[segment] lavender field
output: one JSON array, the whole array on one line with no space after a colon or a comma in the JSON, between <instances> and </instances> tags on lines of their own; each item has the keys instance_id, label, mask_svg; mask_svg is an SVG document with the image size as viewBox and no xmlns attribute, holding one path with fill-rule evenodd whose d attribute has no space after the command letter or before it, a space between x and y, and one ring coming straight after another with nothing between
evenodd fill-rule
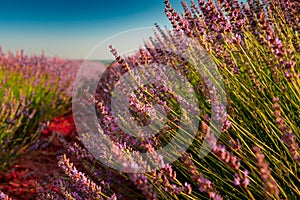
<instances>
[{"instance_id":1,"label":"lavender field","mask_svg":"<svg viewBox=\"0 0 300 200\"><path fill-rule=\"evenodd\" d=\"M65 59L55 56L31 55L21 50L13 53L0 47L0 199L55 199L59 200L104 199L191 199L225 199L300 199L300 36L300 4L298 0L249 0L245 1L231 0L205 0L182 2L182 14L167 0L161 5L172 28L165 28L155 23L154 37L149 37L133 55L123 55L114 44L107 47L115 60L96 61L80 59Z\"/></svg>"}]
</instances>

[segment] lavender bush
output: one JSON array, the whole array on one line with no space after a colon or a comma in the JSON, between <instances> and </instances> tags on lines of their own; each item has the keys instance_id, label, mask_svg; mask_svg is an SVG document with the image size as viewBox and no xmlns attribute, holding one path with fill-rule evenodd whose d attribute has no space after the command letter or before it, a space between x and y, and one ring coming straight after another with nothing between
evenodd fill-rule
<instances>
[{"instance_id":1,"label":"lavender bush","mask_svg":"<svg viewBox=\"0 0 300 200\"><path fill-rule=\"evenodd\" d=\"M110 48L120 66L111 68L103 77L96 95L98 113L102 127L109 136L126 151L132 152L136 150L150 152L167 144L181 127L178 127L180 109L176 103L171 91L159 85L150 85L142 86L141 90L137 90L130 101L130 111L134 120L142 126L149 123L149 115L146 108L154 102L165 106L165 110L169 110L167 126L160 131L157 137L144 141L127 135L116 125L110 105L111 101L111 94L116 84L124 74L141 65L151 66L155 63L165 64L185 74L193 85L199 100L199 106L203 112L199 117L202 121L197 138L187 152L181 159L159 170L136 176L144 178L137 186L148 199L193 198L227 199L231 198L240 199L287 199L299 197L299 150L298 146L299 136L299 31L299 5L297 1L278 2L267 1L248 1L248 5L234 1L198 1L198 4L191 2L190 8L186 3L182 2L185 12L181 15L174 10L169 2L165 1L166 6L165 11L173 26L173 31L163 31L158 25L155 34L157 38L150 38L150 42L135 56L122 58L113 47ZM203 159L199 159L198 152L205 136L209 136L211 141L217 140L209 127L211 114L210 110L215 100L210 97L216 90L206 84L201 74L197 74L194 65L171 52L166 51L166 47L180 52L187 46L179 35L186 35L199 43L199 47L204 48L212 57L224 79L226 93L228 98L227 109L220 107L218 111L218 115L223 124L222 134L209 155Z\"/></svg>"},{"instance_id":2,"label":"lavender bush","mask_svg":"<svg viewBox=\"0 0 300 200\"><path fill-rule=\"evenodd\" d=\"M299 42L299 3L295 1L250 1L246 4L235 1L206 1L200 0L197 4L192 1L189 7L186 2L182 3L185 12L181 15L174 10L169 2L165 1L166 6L165 12L173 27L172 31L163 31L158 25L155 35L137 55L122 58L112 46L111 49L119 65L109 68L106 75L102 76L96 96L99 120L104 132L125 151L131 152L136 150L150 152L168 143L178 130L180 110L171 91L159 85L147 85L136 91L131 100L129 109L132 114L132 119L137 121L142 126L149 123L149 115L146 108L154 102L163 104L168 112L168 123L155 137L145 141L126 135L116 124L113 119L113 113L110 107L112 92L116 83L124 74L141 65L151 66L155 63L165 64L179 71L188 78L197 94L202 112L200 118L202 122L197 136L189 150L177 161L159 170L143 174L128 174L128 178L137 186L148 199L167 199L176 198L196 199L200 198L219 199L291 199L299 197L299 150L298 146L299 136ZM180 52L185 44L177 35L184 34L196 41L210 54L223 77L228 100L227 109L220 107L217 114L223 123L222 135L213 147L211 153L202 160L197 156L204 137L208 136L212 142L216 139L210 127L211 107L215 101L210 94L214 93L215 89L206 84L201 74L197 74L193 65L179 56L164 50L167 48L175 48Z\"/></svg>"},{"instance_id":3,"label":"lavender bush","mask_svg":"<svg viewBox=\"0 0 300 200\"><path fill-rule=\"evenodd\" d=\"M37 138L42 130L42 123L58 115L63 114L68 111L71 98L70 92L72 89L71 81L76 73L77 68L80 63L79 61L67 61L57 58L48 58L43 55L39 56L28 56L22 52L14 54L10 53L5 54L0 48L0 102L1 106L0 119L0 153L1 171L12 164L14 157L26 152L31 145L35 143Z\"/></svg>"}]
</instances>

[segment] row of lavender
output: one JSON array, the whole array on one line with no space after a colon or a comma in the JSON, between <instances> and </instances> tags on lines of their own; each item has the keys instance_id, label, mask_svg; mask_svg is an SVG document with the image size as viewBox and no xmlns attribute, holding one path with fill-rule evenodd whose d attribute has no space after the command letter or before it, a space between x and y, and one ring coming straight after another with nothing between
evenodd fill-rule
<instances>
[{"instance_id":1,"label":"row of lavender","mask_svg":"<svg viewBox=\"0 0 300 200\"><path fill-rule=\"evenodd\" d=\"M21 154L26 153L29 147L34 144L42 129L42 123L66 112L70 109L71 94L72 88L71 81L73 80L81 61L67 61L57 58L50 58L43 55L35 56L29 56L24 54L23 50L14 54L10 52L6 53L0 47L0 101L1 105L0 120L0 154L1 170L4 170L14 162L14 158Z\"/></svg>"},{"instance_id":2,"label":"row of lavender","mask_svg":"<svg viewBox=\"0 0 300 200\"><path fill-rule=\"evenodd\" d=\"M60 193L47 193L48 196L82 199L89 198L101 199L112 195L112 198L128 198L137 199L146 197L150 199L176 199L181 197L186 199L209 198L214 199L231 198L240 199L244 198L257 199L267 198L282 199L293 199L300 195L298 188L299 182L299 150L296 142L299 138L299 47L298 31L299 27L299 11L297 2L280 2L266 1L262 4L258 1L249 1L249 5L240 4L236 1L223 1L218 3L199 1L197 5L192 2L190 10L183 2L186 14L182 17L172 9L170 4L166 1L166 13L174 27L175 32L182 30L190 37L198 41L211 55L215 60L224 78L228 95L228 112L219 142L214 146L210 155L201 160L196 156L204 136L210 133L208 125L210 121L205 112L201 117L202 123L197 140L189 150L182 156L180 160L159 170L144 174L122 174L121 179L117 172L106 169L104 174L101 167L90 167L94 160L89 154L77 146L69 146L69 151L75 153L86 161L86 173L93 177L93 181L88 180L84 174L78 172L66 157L60 158L60 164L78 188L69 186L60 179L57 180L57 187L61 188ZM200 90L205 87L198 76L194 77L188 75L194 72L192 66L165 52L161 51L162 46L180 42L175 40L171 32L165 33L158 27L161 36L151 40L152 46L140 51L139 56L126 59L120 58L114 48L112 51L120 65L119 68L111 68L109 74L99 87L98 105L100 121L105 131L126 151L142 150L151 152L166 142L168 136L178 131L171 126L160 132L160 140L155 139L147 142L139 141L125 136L123 132L111 123L113 114L109 106L111 96L106 91L111 91L118 78L131 69L138 66L157 62L166 64L180 70L188 76L194 87L204 99L209 99L208 94L214 91ZM144 99L133 100L130 109L141 124L146 124L144 108L146 103ZM158 97L164 98L167 89L148 86L144 92L139 91L137 96ZM166 103L168 109L176 113L176 105L169 104L171 96ZM175 116L170 116L168 123L178 120ZM202 104L201 110L208 110L209 105ZM141 191L144 197L140 197L135 191ZM96 175L101 174L100 181Z\"/></svg>"},{"instance_id":3,"label":"row of lavender","mask_svg":"<svg viewBox=\"0 0 300 200\"><path fill-rule=\"evenodd\" d=\"M78 156L84 163L85 174L77 170L66 156L60 157L59 164L65 171L73 185L59 178L55 182L60 191L56 192L44 190L43 197L67 199L188 199L298 199L300 195L299 187L300 183L299 169L300 161L298 144L300 135L300 107L300 77L299 72L300 54L299 23L300 7L298 1L249 0L247 4L232 0L203 1L182 4L185 11L182 16L174 10L170 3L166 0L165 12L173 27L172 31L163 31L158 25L155 35L136 56L122 58L111 46L111 50L119 64L110 67L100 81L96 97L99 121L105 133L118 145L120 149L111 149L111 158L124 160L125 167L127 158L122 157L122 152L147 152L156 159L155 150L162 148L174 138L180 129L180 117L181 111L174 94L168 88L153 84L146 85L137 90L130 100L130 111L133 119L141 126L148 125L150 116L147 108L152 104L162 104L167 114L166 126L155 137L145 140L130 136L116 125L113 111L110 106L114 86L123 75L142 65L152 67L155 63L169 66L185 75L191 83L198 98L201 115L197 116L201 121L196 138L186 152L182 154L178 160L159 169L146 173L120 173L104 166L78 145L68 145L68 152ZM211 109L216 100L210 95L216 93L216 87L210 87L197 71L197 65L173 53L190 48L179 35L184 35L197 43L210 54L222 75L227 97L227 110L223 107L217 107L217 116L223 124L221 136L217 142L211 126ZM198 154L205 138L209 138L212 145L211 153L200 159ZM151 161L160 163L160 159Z\"/></svg>"}]
</instances>

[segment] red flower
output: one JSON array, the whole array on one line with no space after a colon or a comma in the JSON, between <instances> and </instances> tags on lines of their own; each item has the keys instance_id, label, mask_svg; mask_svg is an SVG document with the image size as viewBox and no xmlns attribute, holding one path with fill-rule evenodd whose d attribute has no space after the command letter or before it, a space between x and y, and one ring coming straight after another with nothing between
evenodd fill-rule
<instances>
[{"instance_id":1,"label":"red flower","mask_svg":"<svg viewBox=\"0 0 300 200\"><path fill-rule=\"evenodd\" d=\"M54 131L59 133L66 137L69 136L73 135L76 131L73 116L71 115L63 117L61 116L60 116L53 119L49 126L48 126L46 130L43 131L43 134L46 135L52 134Z\"/></svg>"}]
</instances>

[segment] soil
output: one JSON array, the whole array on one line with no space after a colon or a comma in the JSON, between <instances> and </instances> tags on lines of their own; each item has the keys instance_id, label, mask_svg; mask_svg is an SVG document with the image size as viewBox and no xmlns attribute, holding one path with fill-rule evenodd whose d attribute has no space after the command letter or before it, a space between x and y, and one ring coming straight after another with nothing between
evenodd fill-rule
<instances>
[{"instance_id":1,"label":"soil","mask_svg":"<svg viewBox=\"0 0 300 200\"><path fill-rule=\"evenodd\" d=\"M43 185L48 185L51 190L53 186L48 183L49 177L53 177L55 174L60 176L64 176L63 172L58 166L57 161L57 156L62 155L64 152L62 143L60 143L54 131L60 132L64 136L66 140L71 141L76 139L76 133L73 119L71 113L70 115L55 118L49 125L47 130L45 130L39 139L41 145L35 150L31 151L17 159L15 164L5 172L0 172L0 190L6 194L10 197L17 200L38 199L37 190L38 192L38 184Z\"/></svg>"}]
</instances>

